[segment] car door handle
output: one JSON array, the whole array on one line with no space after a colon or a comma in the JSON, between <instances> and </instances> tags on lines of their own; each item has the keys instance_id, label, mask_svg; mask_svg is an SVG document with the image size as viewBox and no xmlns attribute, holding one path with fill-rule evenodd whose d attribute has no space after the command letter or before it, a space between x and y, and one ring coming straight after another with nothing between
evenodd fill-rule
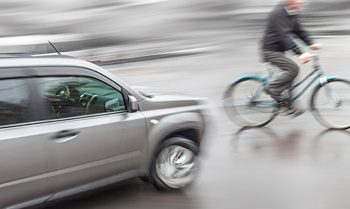
<instances>
[{"instance_id":1,"label":"car door handle","mask_svg":"<svg viewBox=\"0 0 350 209\"><path fill-rule=\"evenodd\" d=\"M56 141L58 143L63 143L69 141L73 139L78 135L79 135L80 131L74 130L65 130L61 131L57 133L52 137L54 141Z\"/></svg>"}]
</instances>

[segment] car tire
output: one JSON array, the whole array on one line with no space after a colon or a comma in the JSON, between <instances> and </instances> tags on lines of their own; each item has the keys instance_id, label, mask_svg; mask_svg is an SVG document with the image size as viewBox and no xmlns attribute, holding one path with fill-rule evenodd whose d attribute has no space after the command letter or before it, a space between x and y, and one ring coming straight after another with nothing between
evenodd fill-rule
<instances>
[{"instance_id":1,"label":"car tire","mask_svg":"<svg viewBox=\"0 0 350 209\"><path fill-rule=\"evenodd\" d=\"M157 150L154 154L151 166L150 173L150 178L153 184L157 189L162 190L180 190L185 188L192 184L196 177L198 173L199 165L198 156L199 152L199 148L198 144L193 141L184 138L180 136L168 139L162 142Z\"/></svg>"}]
</instances>

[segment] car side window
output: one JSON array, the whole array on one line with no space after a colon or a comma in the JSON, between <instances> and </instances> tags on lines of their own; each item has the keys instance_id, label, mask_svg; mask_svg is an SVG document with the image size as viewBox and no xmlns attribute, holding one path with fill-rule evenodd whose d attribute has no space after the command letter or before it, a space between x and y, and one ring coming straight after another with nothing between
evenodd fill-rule
<instances>
[{"instance_id":1,"label":"car side window","mask_svg":"<svg viewBox=\"0 0 350 209\"><path fill-rule=\"evenodd\" d=\"M119 91L101 81L94 78L86 77L76 77L73 76L69 77L45 77L37 78L41 97L48 105L50 114L49 119L55 119L87 115L110 112L118 112L126 110L123 94Z\"/></svg>"},{"instance_id":2,"label":"car side window","mask_svg":"<svg viewBox=\"0 0 350 209\"><path fill-rule=\"evenodd\" d=\"M30 96L26 79L21 79L8 79L0 80L0 125L9 125L27 122L31 121L29 115L30 113Z\"/></svg>"}]
</instances>

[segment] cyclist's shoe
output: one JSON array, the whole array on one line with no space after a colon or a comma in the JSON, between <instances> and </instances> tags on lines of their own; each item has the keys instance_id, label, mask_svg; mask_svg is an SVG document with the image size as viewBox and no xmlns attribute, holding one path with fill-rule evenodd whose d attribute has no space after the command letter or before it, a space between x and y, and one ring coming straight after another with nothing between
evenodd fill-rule
<instances>
[{"instance_id":1,"label":"cyclist's shoe","mask_svg":"<svg viewBox=\"0 0 350 209\"><path fill-rule=\"evenodd\" d=\"M281 115L286 116L291 116L293 118L297 117L305 113L307 111L304 109L296 107L296 105L291 102L287 101L285 101L285 102L281 104L282 103L278 104L281 106L278 106L279 112Z\"/></svg>"},{"instance_id":2,"label":"cyclist's shoe","mask_svg":"<svg viewBox=\"0 0 350 209\"><path fill-rule=\"evenodd\" d=\"M306 110L297 108L291 99L291 94L290 90L285 90L287 91L282 92L282 94L277 96L266 86L264 87L264 91L272 97L277 103L277 111L282 115L288 116L297 117L301 115L306 112Z\"/></svg>"},{"instance_id":3,"label":"cyclist's shoe","mask_svg":"<svg viewBox=\"0 0 350 209\"><path fill-rule=\"evenodd\" d=\"M275 99L277 103L277 107L279 108L292 109L293 109L293 104L291 100L289 99L285 99L281 100Z\"/></svg>"},{"instance_id":4,"label":"cyclist's shoe","mask_svg":"<svg viewBox=\"0 0 350 209\"><path fill-rule=\"evenodd\" d=\"M302 109L294 107L294 108L289 110L288 115L289 115L293 118L297 117L305 113L307 111L304 109Z\"/></svg>"}]
</instances>

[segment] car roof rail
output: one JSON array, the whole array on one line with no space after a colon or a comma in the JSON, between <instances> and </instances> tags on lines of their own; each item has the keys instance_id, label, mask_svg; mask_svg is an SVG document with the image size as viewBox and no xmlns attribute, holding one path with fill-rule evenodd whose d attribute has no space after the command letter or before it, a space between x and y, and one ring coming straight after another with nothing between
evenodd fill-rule
<instances>
[{"instance_id":1,"label":"car roof rail","mask_svg":"<svg viewBox=\"0 0 350 209\"><path fill-rule=\"evenodd\" d=\"M12 58L27 57L32 57L32 56L31 54L23 53L0 53L0 58Z\"/></svg>"}]
</instances>

